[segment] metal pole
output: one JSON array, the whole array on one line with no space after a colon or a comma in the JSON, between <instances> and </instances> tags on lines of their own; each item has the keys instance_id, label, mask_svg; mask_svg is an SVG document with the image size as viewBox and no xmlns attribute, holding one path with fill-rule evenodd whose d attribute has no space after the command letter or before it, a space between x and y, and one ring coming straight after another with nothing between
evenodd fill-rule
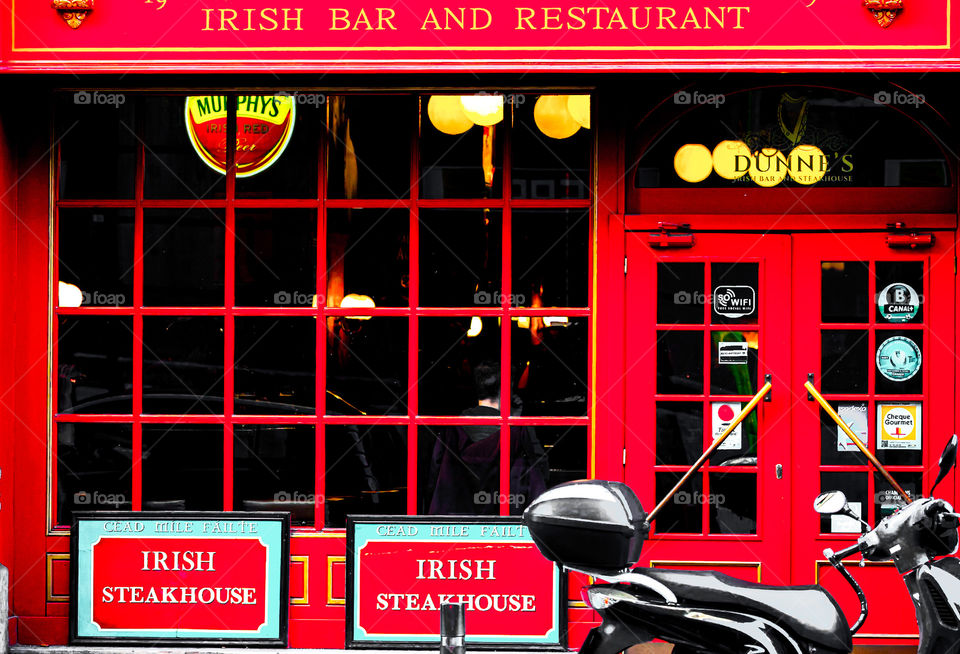
<instances>
[{"instance_id":1,"label":"metal pole","mask_svg":"<svg viewBox=\"0 0 960 654\"><path fill-rule=\"evenodd\" d=\"M747 404L733 421L690 468L677 483L646 517L646 523L652 522L655 517L688 480L692 475L696 473L715 451L768 393L772 387L772 383L768 381Z\"/></svg>"},{"instance_id":2,"label":"metal pole","mask_svg":"<svg viewBox=\"0 0 960 654\"><path fill-rule=\"evenodd\" d=\"M824 410L837 424L863 454L876 468L891 486L901 495L905 502L909 504L913 501L903 488L896 482L892 476L879 461L860 440L852 431L849 427L839 416L830 405L815 388L812 383L808 381L803 385L807 391L820 405Z\"/></svg>"},{"instance_id":3,"label":"metal pole","mask_svg":"<svg viewBox=\"0 0 960 654\"><path fill-rule=\"evenodd\" d=\"M458 603L441 603L440 612L440 654L465 654L465 605Z\"/></svg>"}]
</instances>

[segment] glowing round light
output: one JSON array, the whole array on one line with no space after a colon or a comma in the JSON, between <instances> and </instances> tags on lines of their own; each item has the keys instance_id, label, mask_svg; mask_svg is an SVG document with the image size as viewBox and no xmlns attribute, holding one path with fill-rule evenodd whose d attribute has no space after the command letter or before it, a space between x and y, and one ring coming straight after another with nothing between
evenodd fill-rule
<instances>
[{"instance_id":1,"label":"glowing round light","mask_svg":"<svg viewBox=\"0 0 960 654\"><path fill-rule=\"evenodd\" d=\"M556 139L565 139L576 133L581 127L580 123L575 120L568 108L568 95L541 95L534 106L534 119L538 128L547 136Z\"/></svg>"},{"instance_id":2,"label":"glowing round light","mask_svg":"<svg viewBox=\"0 0 960 654\"><path fill-rule=\"evenodd\" d=\"M352 293L343 297L340 303L340 308L349 309L359 308L366 309L372 309L376 307L374 300L366 295L356 294ZM372 317L368 315L351 315L346 317L350 319L363 320L368 320Z\"/></svg>"},{"instance_id":3,"label":"glowing round light","mask_svg":"<svg viewBox=\"0 0 960 654\"><path fill-rule=\"evenodd\" d=\"M692 183L697 183L706 179L713 169L713 159L711 151L702 144L687 144L680 147L674 156L674 167L678 176L685 181Z\"/></svg>"},{"instance_id":4,"label":"glowing round light","mask_svg":"<svg viewBox=\"0 0 960 654\"><path fill-rule=\"evenodd\" d=\"M464 115L474 123L481 126L491 126L503 121L503 111L504 99L503 95L489 94L459 96Z\"/></svg>"},{"instance_id":5,"label":"glowing round light","mask_svg":"<svg viewBox=\"0 0 960 654\"><path fill-rule=\"evenodd\" d=\"M568 95L567 106L568 111L575 121L583 127L588 129L591 127L590 96L584 94Z\"/></svg>"},{"instance_id":6,"label":"glowing round light","mask_svg":"<svg viewBox=\"0 0 960 654\"><path fill-rule=\"evenodd\" d=\"M826 173L828 168L828 161L825 155L818 147L811 145L798 145L788 154L789 170L789 175L796 182L803 185L811 185L820 181Z\"/></svg>"},{"instance_id":7,"label":"glowing round light","mask_svg":"<svg viewBox=\"0 0 960 654\"><path fill-rule=\"evenodd\" d=\"M483 325L482 319L478 316L472 316L470 326L466 334L469 337L475 337L479 335L482 331Z\"/></svg>"},{"instance_id":8,"label":"glowing round light","mask_svg":"<svg viewBox=\"0 0 960 654\"><path fill-rule=\"evenodd\" d=\"M738 179L747 173L750 167L751 157L751 152L748 146L741 141L726 140L720 142L714 149L712 154L714 171L724 179L733 180Z\"/></svg>"},{"instance_id":9,"label":"glowing round light","mask_svg":"<svg viewBox=\"0 0 960 654\"><path fill-rule=\"evenodd\" d=\"M427 111L431 124L437 129L445 134L456 135L466 132L474 125L473 121L465 115L459 96L445 95L433 95L428 102Z\"/></svg>"},{"instance_id":10,"label":"glowing round light","mask_svg":"<svg viewBox=\"0 0 960 654\"><path fill-rule=\"evenodd\" d=\"M777 148L763 148L753 154L749 174L754 183L762 187L773 187L778 185L786 178L789 165L785 156Z\"/></svg>"},{"instance_id":11,"label":"glowing round light","mask_svg":"<svg viewBox=\"0 0 960 654\"><path fill-rule=\"evenodd\" d=\"M79 287L73 284L60 281L58 284L58 307L80 307L83 302L83 293Z\"/></svg>"}]
</instances>

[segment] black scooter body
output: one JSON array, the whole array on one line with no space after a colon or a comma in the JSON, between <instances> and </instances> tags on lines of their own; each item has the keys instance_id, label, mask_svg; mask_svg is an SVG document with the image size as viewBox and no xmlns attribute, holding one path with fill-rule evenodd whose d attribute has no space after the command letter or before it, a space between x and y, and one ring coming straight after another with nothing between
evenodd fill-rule
<instances>
[{"instance_id":1,"label":"black scooter body","mask_svg":"<svg viewBox=\"0 0 960 654\"><path fill-rule=\"evenodd\" d=\"M960 610L955 603L946 599L960 597L960 561L954 558L945 558L923 565L907 574L904 579L915 605L921 637L917 654L960 654Z\"/></svg>"}]
</instances>

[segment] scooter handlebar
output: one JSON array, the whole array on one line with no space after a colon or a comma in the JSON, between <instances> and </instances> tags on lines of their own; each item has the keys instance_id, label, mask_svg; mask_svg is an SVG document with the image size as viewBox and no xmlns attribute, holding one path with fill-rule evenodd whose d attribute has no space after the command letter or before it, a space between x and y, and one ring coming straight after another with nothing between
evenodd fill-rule
<instances>
[{"instance_id":1,"label":"scooter handlebar","mask_svg":"<svg viewBox=\"0 0 960 654\"><path fill-rule=\"evenodd\" d=\"M868 606L866 597L862 589L852 575L843 564L842 560L848 556L861 551L862 545L860 539L858 542L845 549L835 552L831 548L824 549L824 555L834 568L839 572L855 591L860 602L860 616L856 622L851 628L851 633L854 634L863 626L868 614Z\"/></svg>"}]
</instances>

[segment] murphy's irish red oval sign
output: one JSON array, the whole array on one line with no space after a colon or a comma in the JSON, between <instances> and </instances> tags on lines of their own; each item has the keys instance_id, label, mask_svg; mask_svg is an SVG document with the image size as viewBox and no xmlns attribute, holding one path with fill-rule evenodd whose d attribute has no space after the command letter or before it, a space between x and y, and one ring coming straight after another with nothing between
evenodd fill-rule
<instances>
[{"instance_id":1,"label":"murphy's irish red oval sign","mask_svg":"<svg viewBox=\"0 0 960 654\"><path fill-rule=\"evenodd\" d=\"M248 177L263 171L279 159L290 140L293 132L295 116L295 102L292 96L285 95L265 96L238 96L236 135L236 177ZM191 96L186 98L185 117L187 130L190 141L197 153L208 166L221 173L225 173L227 153L227 98L223 96Z\"/></svg>"}]
</instances>

